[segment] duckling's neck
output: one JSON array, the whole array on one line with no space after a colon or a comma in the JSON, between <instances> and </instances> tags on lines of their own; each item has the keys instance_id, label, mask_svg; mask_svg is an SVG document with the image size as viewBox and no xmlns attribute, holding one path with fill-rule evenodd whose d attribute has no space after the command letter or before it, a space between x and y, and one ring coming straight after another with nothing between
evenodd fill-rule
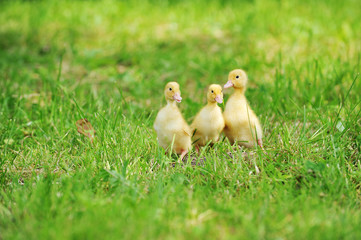
<instances>
[{"instance_id":1,"label":"duckling's neck","mask_svg":"<svg viewBox=\"0 0 361 240\"><path fill-rule=\"evenodd\" d=\"M207 104L208 107L216 107L217 106L217 102L212 102L208 101Z\"/></svg>"},{"instance_id":2,"label":"duckling's neck","mask_svg":"<svg viewBox=\"0 0 361 240\"><path fill-rule=\"evenodd\" d=\"M244 95L245 93L245 88L234 88L234 94L240 95Z\"/></svg>"},{"instance_id":3,"label":"duckling's neck","mask_svg":"<svg viewBox=\"0 0 361 240\"><path fill-rule=\"evenodd\" d=\"M177 107L176 102L177 101L171 100L167 100L167 106L173 107Z\"/></svg>"}]
</instances>

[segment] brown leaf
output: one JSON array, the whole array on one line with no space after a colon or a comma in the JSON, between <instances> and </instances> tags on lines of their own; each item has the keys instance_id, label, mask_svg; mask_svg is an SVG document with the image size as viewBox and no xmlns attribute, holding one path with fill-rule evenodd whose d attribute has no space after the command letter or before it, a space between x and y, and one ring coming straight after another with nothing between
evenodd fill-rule
<instances>
[{"instance_id":1,"label":"brown leaf","mask_svg":"<svg viewBox=\"0 0 361 240\"><path fill-rule=\"evenodd\" d=\"M123 65L119 64L118 63L117 68L118 73L120 73L121 74L126 72L127 71L127 67Z\"/></svg>"},{"instance_id":2,"label":"brown leaf","mask_svg":"<svg viewBox=\"0 0 361 240\"><path fill-rule=\"evenodd\" d=\"M95 131L90 122L86 119L81 119L76 122L77 130L80 133L89 138L91 142L93 142L95 134Z\"/></svg>"}]
</instances>

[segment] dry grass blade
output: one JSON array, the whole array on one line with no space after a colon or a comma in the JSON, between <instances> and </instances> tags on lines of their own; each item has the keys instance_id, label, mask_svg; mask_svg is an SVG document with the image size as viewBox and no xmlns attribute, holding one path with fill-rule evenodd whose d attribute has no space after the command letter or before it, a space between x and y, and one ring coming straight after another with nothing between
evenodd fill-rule
<instances>
[{"instance_id":1,"label":"dry grass blade","mask_svg":"<svg viewBox=\"0 0 361 240\"><path fill-rule=\"evenodd\" d=\"M77 131L90 139L91 143L93 143L94 138L95 134L96 131L94 129L91 124L88 120L84 118L85 119L81 119L76 122L77 130Z\"/></svg>"}]
</instances>

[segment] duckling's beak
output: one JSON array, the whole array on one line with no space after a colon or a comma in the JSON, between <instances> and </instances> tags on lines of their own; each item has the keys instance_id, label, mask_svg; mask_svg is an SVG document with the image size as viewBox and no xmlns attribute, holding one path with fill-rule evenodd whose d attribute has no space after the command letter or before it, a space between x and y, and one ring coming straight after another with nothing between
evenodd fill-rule
<instances>
[{"instance_id":1,"label":"duckling's beak","mask_svg":"<svg viewBox=\"0 0 361 240\"><path fill-rule=\"evenodd\" d=\"M179 103L181 102L182 98L180 95L180 93L175 93L173 97L174 100Z\"/></svg>"},{"instance_id":2,"label":"duckling's beak","mask_svg":"<svg viewBox=\"0 0 361 240\"><path fill-rule=\"evenodd\" d=\"M229 81L224 85L224 89L226 89L234 86L234 85L231 80L227 80Z\"/></svg>"},{"instance_id":3,"label":"duckling's beak","mask_svg":"<svg viewBox=\"0 0 361 240\"><path fill-rule=\"evenodd\" d=\"M215 99L216 102L221 104L223 101L223 99L221 95L217 95Z\"/></svg>"}]
</instances>

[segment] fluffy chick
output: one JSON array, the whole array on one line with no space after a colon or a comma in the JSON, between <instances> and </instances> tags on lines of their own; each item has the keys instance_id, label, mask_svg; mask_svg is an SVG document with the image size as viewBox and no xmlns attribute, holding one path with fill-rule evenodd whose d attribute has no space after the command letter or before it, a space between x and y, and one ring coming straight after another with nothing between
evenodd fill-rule
<instances>
[{"instance_id":1,"label":"fluffy chick","mask_svg":"<svg viewBox=\"0 0 361 240\"><path fill-rule=\"evenodd\" d=\"M191 129L194 134L193 140L197 150L199 146L205 146L210 140L212 144L213 143L218 141L220 133L221 133L225 125L223 117L221 108L216 103L223 103L223 99L222 86L215 84L209 86L207 94L207 105L202 108L195 118L191 125Z\"/></svg>"},{"instance_id":2,"label":"fluffy chick","mask_svg":"<svg viewBox=\"0 0 361 240\"><path fill-rule=\"evenodd\" d=\"M154 124L154 128L157 134L158 138L159 145L167 151L172 151L176 153L181 155L180 157L182 160L191 147L191 133L190 128L184 119L181 113L176 104L176 102L182 102L181 94L179 88L179 84L176 82L169 82L165 87L164 92L167 103L167 105L160 110L157 115Z\"/></svg>"},{"instance_id":3,"label":"fluffy chick","mask_svg":"<svg viewBox=\"0 0 361 240\"><path fill-rule=\"evenodd\" d=\"M228 82L224 85L224 89L232 87L234 88L234 92L227 101L223 115L224 116L225 124L224 132L226 136L232 144L235 142L242 146L249 147L247 148L255 147L256 143L262 148L262 129L259 121L257 117L253 111L250 107L245 96L246 87L248 79L247 75L242 69L237 69L230 72L228 78Z\"/></svg>"}]
</instances>

